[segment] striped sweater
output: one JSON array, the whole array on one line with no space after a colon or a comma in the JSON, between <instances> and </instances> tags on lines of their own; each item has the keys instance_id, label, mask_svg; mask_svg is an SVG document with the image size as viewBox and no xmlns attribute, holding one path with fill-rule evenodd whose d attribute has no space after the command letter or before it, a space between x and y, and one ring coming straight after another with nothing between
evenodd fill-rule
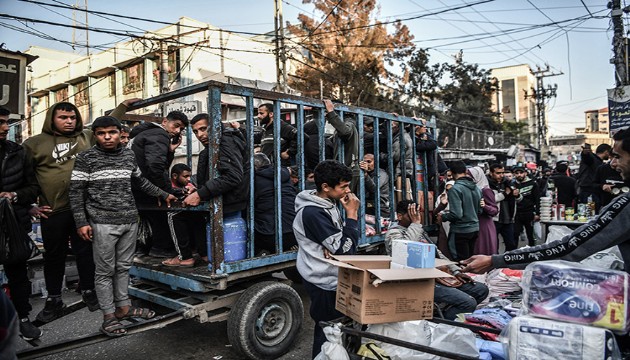
<instances>
[{"instance_id":1,"label":"striped sweater","mask_svg":"<svg viewBox=\"0 0 630 360\"><path fill-rule=\"evenodd\" d=\"M143 193L165 199L169 195L143 177L137 165L133 151L126 148L120 148L113 151L105 151L97 146L93 147L79 154L76 158L70 181L69 196L73 214L77 228L85 226L90 222L102 224L123 224L136 222L138 214L132 192L132 178L135 184Z\"/></svg>"}]
</instances>

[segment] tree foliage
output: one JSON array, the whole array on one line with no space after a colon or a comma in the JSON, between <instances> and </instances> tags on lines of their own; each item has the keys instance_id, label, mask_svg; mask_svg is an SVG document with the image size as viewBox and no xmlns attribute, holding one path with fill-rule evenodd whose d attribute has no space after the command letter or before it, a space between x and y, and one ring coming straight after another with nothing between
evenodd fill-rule
<instances>
[{"instance_id":1,"label":"tree foliage","mask_svg":"<svg viewBox=\"0 0 630 360\"><path fill-rule=\"evenodd\" d=\"M289 25L288 29L293 36L292 42L299 43L308 60L295 59L303 64L289 81L290 86L300 91L307 96L320 97L320 80L323 85L323 96L340 100L348 104L385 109L391 105L386 95L388 84L397 82L399 78L389 70L387 65L392 65L410 55L413 50L412 36L406 26L398 22L394 24L394 33L388 33L386 25L371 18L379 14L375 0L343 0L339 1L315 0L304 0L303 3L312 3L318 11L324 14L322 20L318 21L304 14L298 16L299 25Z\"/></svg>"}]
</instances>

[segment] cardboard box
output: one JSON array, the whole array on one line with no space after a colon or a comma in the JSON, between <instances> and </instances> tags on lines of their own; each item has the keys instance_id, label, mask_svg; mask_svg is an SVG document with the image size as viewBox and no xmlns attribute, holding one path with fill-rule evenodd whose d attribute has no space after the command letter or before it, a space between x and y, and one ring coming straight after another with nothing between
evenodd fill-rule
<instances>
[{"instance_id":1,"label":"cardboard box","mask_svg":"<svg viewBox=\"0 0 630 360\"><path fill-rule=\"evenodd\" d=\"M433 244L424 243L416 241L402 240L393 240L391 244L392 248L392 262L401 265L412 268L435 268L435 262L436 246Z\"/></svg>"},{"instance_id":2,"label":"cardboard box","mask_svg":"<svg viewBox=\"0 0 630 360\"><path fill-rule=\"evenodd\" d=\"M435 278L444 277L450 277L450 275L434 268L416 269L390 269L391 257L382 255L356 255L352 256L335 256L327 262L339 267L337 292L336 293L336 309L361 324L373 324L428 319L432 318L433 312ZM440 266L449 263L442 261L436 261L436 265Z\"/></svg>"}]
</instances>

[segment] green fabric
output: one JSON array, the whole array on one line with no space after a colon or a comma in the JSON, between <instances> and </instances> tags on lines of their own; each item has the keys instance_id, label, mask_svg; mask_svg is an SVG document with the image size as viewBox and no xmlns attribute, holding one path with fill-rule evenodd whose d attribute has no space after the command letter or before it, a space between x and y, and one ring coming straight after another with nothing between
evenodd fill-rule
<instances>
[{"instance_id":1,"label":"green fabric","mask_svg":"<svg viewBox=\"0 0 630 360\"><path fill-rule=\"evenodd\" d=\"M449 211L443 214L442 220L450 222L450 231L456 233L467 233L479 231L479 224L478 215L481 210L480 202L482 196L481 192L472 180L467 177L456 179L454 186L448 192L448 197Z\"/></svg>"}]
</instances>

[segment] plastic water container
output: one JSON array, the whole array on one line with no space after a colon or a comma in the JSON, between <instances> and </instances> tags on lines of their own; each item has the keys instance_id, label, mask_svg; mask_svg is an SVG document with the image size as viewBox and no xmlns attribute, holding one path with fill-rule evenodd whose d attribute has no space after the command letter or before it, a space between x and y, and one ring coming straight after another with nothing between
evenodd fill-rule
<instances>
[{"instance_id":1,"label":"plastic water container","mask_svg":"<svg viewBox=\"0 0 630 360\"><path fill-rule=\"evenodd\" d=\"M231 262L241 260L246 258L247 250L247 225L245 220L241 216L241 212L225 213L224 216L223 222L224 238L224 262ZM207 228L209 242L208 243L208 255L211 260L212 254L212 240L210 237L211 225L208 223Z\"/></svg>"}]
</instances>

